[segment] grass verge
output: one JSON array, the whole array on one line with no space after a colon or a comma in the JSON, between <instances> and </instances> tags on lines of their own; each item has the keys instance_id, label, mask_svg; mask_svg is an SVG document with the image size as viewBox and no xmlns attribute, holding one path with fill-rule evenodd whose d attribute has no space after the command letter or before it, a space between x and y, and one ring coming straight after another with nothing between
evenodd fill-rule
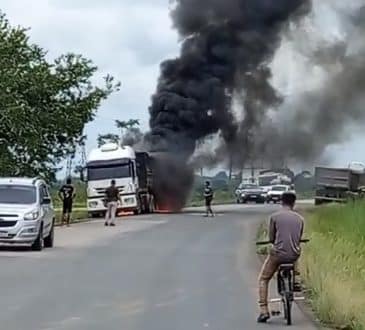
<instances>
[{"instance_id":1,"label":"grass verge","mask_svg":"<svg viewBox=\"0 0 365 330\"><path fill-rule=\"evenodd\" d=\"M305 236L311 239L310 243L303 247L303 254L300 260L301 276L304 281L309 301L316 315L321 322L337 329L360 330L365 329L365 209L365 202L356 202L351 204L317 208L306 212L306 220ZM259 228L257 234L257 240L267 240L267 224L262 224ZM267 254L267 247L258 247L256 251L260 254Z\"/></svg>"},{"instance_id":2,"label":"grass verge","mask_svg":"<svg viewBox=\"0 0 365 330\"><path fill-rule=\"evenodd\" d=\"M310 300L314 310L321 321L341 329L349 329L358 330L365 329L365 209L365 202L349 203L344 206L337 206L320 208L310 215L306 224L306 231L312 240L305 249L301 261L301 272L310 294Z\"/></svg>"},{"instance_id":3,"label":"grass verge","mask_svg":"<svg viewBox=\"0 0 365 330\"><path fill-rule=\"evenodd\" d=\"M86 209L77 209L79 210L74 210L72 214L72 223L76 223L83 222L88 219L88 214ZM56 217L56 225L57 225L61 224L62 214L62 210L56 209L55 215Z\"/></svg>"},{"instance_id":4,"label":"grass verge","mask_svg":"<svg viewBox=\"0 0 365 330\"><path fill-rule=\"evenodd\" d=\"M231 192L227 191L221 191L219 190L215 192L214 200L213 201L213 205L216 204L216 205L231 204L235 202L235 199ZM190 207L198 207L206 205L203 197L202 194L197 194L193 195L187 206Z\"/></svg>"}]
</instances>

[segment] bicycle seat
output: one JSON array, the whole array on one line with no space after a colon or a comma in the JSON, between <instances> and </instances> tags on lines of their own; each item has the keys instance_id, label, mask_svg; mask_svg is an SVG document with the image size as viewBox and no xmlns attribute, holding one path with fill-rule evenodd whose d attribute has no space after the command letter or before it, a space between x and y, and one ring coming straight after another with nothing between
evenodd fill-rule
<instances>
[{"instance_id":1,"label":"bicycle seat","mask_svg":"<svg viewBox=\"0 0 365 330\"><path fill-rule=\"evenodd\" d=\"M279 270L283 270L290 271L294 269L294 264L289 264L289 263L287 264L282 264L279 266Z\"/></svg>"}]
</instances>

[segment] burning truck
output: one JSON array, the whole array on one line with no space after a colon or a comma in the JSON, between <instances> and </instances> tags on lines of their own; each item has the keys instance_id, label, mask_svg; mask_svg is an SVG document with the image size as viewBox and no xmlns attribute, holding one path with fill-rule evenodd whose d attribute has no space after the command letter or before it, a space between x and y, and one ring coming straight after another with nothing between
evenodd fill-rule
<instances>
[{"instance_id":1,"label":"burning truck","mask_svg":"<svg viewBox=\"0 0 365 330\"><path fill-rule=\"evenodd\" d=\"M119 190L122 202L118 206L118 212L132 212L135 214L178 211L183 207L188 194L192 179L189 171L185 169L185 173L182 173L180 163L170 157L169 154L162 152L152 152L138 151L128 146L122 146L113 143L109 143L91 151L87 159L86 172L83 178L87 183L87 207L90 218L103 215L106 211L104 199L106 190L114 178L116 185Z\"/></svg>"}]
</instances>

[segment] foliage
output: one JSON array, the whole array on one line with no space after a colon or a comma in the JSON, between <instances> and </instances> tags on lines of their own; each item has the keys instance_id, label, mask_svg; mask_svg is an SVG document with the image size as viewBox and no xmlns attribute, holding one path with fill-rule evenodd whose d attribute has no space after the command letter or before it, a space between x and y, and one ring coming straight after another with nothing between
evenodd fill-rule
<instances>
[{"instance_id":1,"label":"foliage","mask_svg":"<svg viewBox=\"0 0 365 330\"><path fill-rule=\"evenodd\" d=\"M4 15L0 13L0 150L1 154L0 169L0 176L16 175L29 176L41 175L49 179L54 179L58 164L66 156L72 154L83 138L82 134L85 124L92 120L95 112L102 100L106 99L113 91L118 90L119 86L111 76L106 76L104 86L100 87L93 85L92 79L97 69L91 61L81 56L69 53L60 56L53 61L47 61L46 56L46 51L40 47L29 42L26 29L19 27L12 27Z\"/></svg>"},{"instance_id":2,"label":"foliage","mask_svg":"<svg viewBox=\"0 0 365 330\"><path fill-rule=\"evenodd\" d=\"M99 147L107 143L112 143L119 144L120 138L117 134L116 134L108 133L110 134L99 135L97 141Z\"/></svg>"},{"instance_id":3,"label":"foliage","mask_svg":"<svg viewBox=\"0 0 365 330\"><path fill-rule=\"evenodd\" d=\"M97 143L99 147L104 144L109 142L118 144L120 143L125 146L132 146L141 141L143 137L143 134L139 128L140 122L138 119L131 119L127 121L123 121L115 120L115 127L121 130L121 134L120 136L116 134L110 133L103 135L99 135Z\"/></svg>"}]
</instances>

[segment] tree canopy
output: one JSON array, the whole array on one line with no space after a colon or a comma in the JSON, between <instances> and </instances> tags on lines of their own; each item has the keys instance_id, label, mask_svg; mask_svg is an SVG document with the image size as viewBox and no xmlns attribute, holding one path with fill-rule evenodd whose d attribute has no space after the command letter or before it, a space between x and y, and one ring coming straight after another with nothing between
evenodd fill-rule
<instances>
[{"instance_id":1,"label":"tree canopy","mask_svg":"<svg viewBox=\"0 0 365 330\"><path fill-rule=\"evenodd\" d=\"M95 113L101 102L113 92L119 89L120 84L116 82L112 76L107 75L102 86L96 86L91 80L98 69L92 62L80 55L69 53L61 55L53 61L47 60L45 50L29 41L27 30L21 27L12 27L4 14L0 14L0 163L0 176L32 176L39 175L50 179L54 179L58 164L65 157L73 153L78 144L83 143L83 131L85 124L93 120Z\"/></svg>"},{"instance_id":2,"label":"tree canopy","mask_svg":"<svg viewBox=\"0 0 365 330\"><path fill-rule=\"evenodd\" d=\"M121 130L121 134L119 135L111 133L106 134L98 136L97 142L99 147L104 144L110 142L119 144L119 143L125 146L133 146L138 143L143 139L143 134L139 127L140 123L139 119L131 119L127 121L123 121L115 120L115 127Z\"/></svg>"}]
</instances>

